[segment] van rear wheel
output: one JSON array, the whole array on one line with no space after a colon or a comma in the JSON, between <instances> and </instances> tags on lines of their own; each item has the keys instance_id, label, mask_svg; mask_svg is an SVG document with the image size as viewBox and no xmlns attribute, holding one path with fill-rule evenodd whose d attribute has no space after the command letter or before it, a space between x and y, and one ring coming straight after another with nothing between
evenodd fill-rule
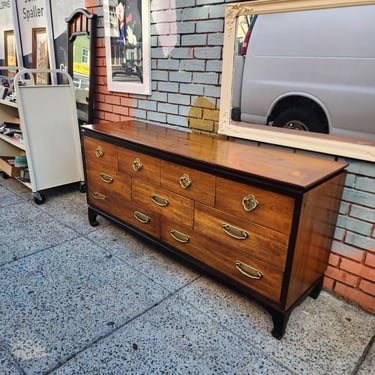
<instances>
[{"instance_id":1,"label":"van rear wheel","mask_svg":"<svg viewBox=\"0 0 375 375\"><path fill-rule=\"evenodd\" d=\"M286 128L290 129L306 131L324 133L328 133L328 125L326 120L319 111L315 111L293 108L289 108L279 113L275 118L273 122L273 126Z\"/></svg>"}]
</instances>

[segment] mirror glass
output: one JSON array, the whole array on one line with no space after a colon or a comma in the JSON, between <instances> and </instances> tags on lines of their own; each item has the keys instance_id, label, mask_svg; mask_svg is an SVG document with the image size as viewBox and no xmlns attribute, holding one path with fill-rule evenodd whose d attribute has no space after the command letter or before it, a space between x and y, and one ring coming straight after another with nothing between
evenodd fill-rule
<instances>
[{"instance_id":1,"label":"mirror glass","mask_svg":"<svg viewBox=\"0 0 375 375\"><path fill-rule=\"evenodd\" d=\"M373 123L375 116L375 45L373 41L375 37L375 1L322 1L318 0L302 1L262 1L228 4L226 10L222 87L231 87L231 91L222 89L219 133L232 136L344 156L355 157L366 160L375 160L375 127Z\"/></svg>"},{"instance_id":2,"label":"mirror glass","mask_svg":"<svg viewBox=\"0 0 375 375\"><path fill-rule=\"evenodd\" d=\"M90 38L86 35L77 35L73 42L73 74L72 76L75 90L75 94L77 106L77 114L80 121L88 123L89 119L89 105L90 73Z\"/></svg>"},{"instance_id":3,"label":"mirror glass","mask_svg":"<svg viewBox=\"0 0 375 375\"><path fill-rule=\"evenodd\" d=\"M74 83L77 111L77 116L80 123L91 123L93 119L94 87L94 74L93 72L95 60L95 31L94 22L96 15L88 12L84 9L78 7L66 21L68 25L68 71L72 78Z\"/></svg>"}]
</instances>

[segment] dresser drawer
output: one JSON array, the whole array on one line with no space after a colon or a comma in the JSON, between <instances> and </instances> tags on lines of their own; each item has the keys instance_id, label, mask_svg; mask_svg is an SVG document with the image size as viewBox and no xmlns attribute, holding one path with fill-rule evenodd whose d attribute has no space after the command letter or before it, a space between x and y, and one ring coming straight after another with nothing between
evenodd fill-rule
<instances>
[{"instance_id":1,"label":"dresser drawer","mask_svg":"<svg viewBox=\"0 0 375 375\"><path fill-rule=\"evenodd\" d=\"M104 211L113 213L116 217L121 210L121 207L125 206L131 199L131 181L129 177L125 178L120 176L114 176L112 183L104 183L99 177L97 171L89 170L86 171L87 177L87 192L88 202Z\"/></svg>"},{"instance_id":2,"label":"dresser drawer","mask_svg":"<svg viewBox=\"0 0 375 375\"><path fill-rule=\"evenodd\" d=\"M229 213L250 221L255 222L261 225L283 233L289 234L291 229L294 206L294 199L290 197L275 193L255 187L217 177L216 182L216 198L215 207L224 212Z\"/></svg>"},{"instance_id":3,"label":"dresser drawer","mask_svg":"<svg viewBox=\"0 0 375 375\"><path fill-rule=\"evenodd\" d=\"M129 175L142 178L143 180L147 180L154 184L158 186L160 185L160 160L145 154L130 150L119 148L118 151L118 168L120 172Z\"/></svg>"},{"instance_id":4,"label":"dresser drawer","mask_svg":"<svg viewBox=\"0 0 375 375\"><path fill-rule=\"evenodd\" d=\"M115 171L109 171L106 167L102 167L100 163L95 163L97 164L92 163L93 165L86 169L87 183L90 185L94 184L98 186L108 187L110 189L120 189L119 184L124 184L131 187L131 177L129 176L120 175Z\"/></svg>"},{"instance_id":5,"label":"dresser drawer","mask_svg":"<svg viewBox=\"0 0 375 375\"><path fill-rule=\"evenodd\" d=\"M161 185L169 190L206 204L212 206L214 205L215 197L215 176L183 166L165 161L161 161Z\"/></svg>"},{"instance_id":6,"label":"dresser drawer","mask_svg":"<svg viewBox=\"0 0 375 375\"><path fill-rule=\"evenodd\" d=\"M199 259L197 252L198 245L197 243L200 235L194 231L191 227L184 226L167 218L163 217L162 219L161 232L160 236L162 241L178 249L187 254Z\"/></svg>"},{"instance_id":7,"label":"dresser drawer","mask_svg":"<svg viewBox=\"0 0 375 375\"><path fill-rule=\"evenodd\" d=\"M83 138L85 157L86 169L94 169L100 172L111 174L117 173L117 147L113 145L100 140L95 139L93 138L85 137Z\"/></svg>"},{"instance_id":8,"label":"dresser drawer","mask_svg":"<svg viewBox=\"0 0 375 375\"><path fill-rule=\"evenodd\" d=\"M211 234L207 237L190 229L170 221L166 221L162 219L161 237L162 241L205 264L212 269L240 284L250 289L260 293L264 296L276 302L280 300L283 273L256 258L252 257L249 253L239 248L226 247L216 239L212 239Z\"/></svg>"},{"instance_id":9,"label":"dresser drawer","mask_svg":"<svg viewBox=\"0 0 375 375\"><path fill-rule=\"evenodd\" d=\"M140 207L145 207L174 221L179 222L187 226L192 227L193 223L193 201L190 199L153 185L133 177L132 190L132 198L134 202L138 203Z\"/></svg>"},{"instance_id":10,"label":"dresser drawer","mask_svg":"<svg viewBox=\"0 0 375 375\"><path fill-rule=\"evenodd\" d=\"M194 229L201 234L207 235L219 242L226 248L238 249L251 256L263 260L279 270L283 271L285 267L288 245L288 235L270 229L229 214L225 213L202 204L196 203L194 218Z\"/></svg>"},{"instance_id":11,"label":"dresser drawer","mask_svg":"<svg viewBox=\"0 0 375 375\"><path fill-rule=\"evenodd\" d=\"M283 273L272 267L267 263L251 257L249 254L239 249L228 249L224 252L221 251L222 245L216 242L211 244L212 250L207 252L211 255L206 258L205 262L210 265L212 263L214 268L215 268L240 284L248 288L261 294L261 295L270 299L279 304L280 300L283 277Z\"/></svg>"},{"instance_id":12,"label":"dresser drawer","mask_svg":"<svg viewBox=\"0 0 375 375\"><path fill-rule=\"evenodd\" d=\"M158 239L160 238L160 230L161 222L160 215L144 207L140 207L132 202L128 202L127 204L122 206L119 213L118 218L130 224L144 232L149 234Z\"/></svg>"}]
</instances>

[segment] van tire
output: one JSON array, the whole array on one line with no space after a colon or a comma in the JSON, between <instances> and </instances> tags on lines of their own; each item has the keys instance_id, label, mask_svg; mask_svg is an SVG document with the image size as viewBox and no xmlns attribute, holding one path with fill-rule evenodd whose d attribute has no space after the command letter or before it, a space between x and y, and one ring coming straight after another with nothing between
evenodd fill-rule
<instances>
[{"instance_id":1,"label":"van tire","mask_svg":"<svg viewBox=\"0 0 375 375\"><path fill-rule=\"evenodd\" d=\"M273 122L273 126L286 128L291 129L314 132L323 133L328 133L328 126L327 121L324 114L318 113L321 111L314 111L298 108L288 108L278 114L275 118Z\"/></svg>"},{"instance_id":2,"label":"van tire","mask_svg":"<svg viewBox=\"0 0 375 375\"><path fill-rule=\"evenodd\" d=\"M232 107L231 115L231 119L234 121L241 121L241 109L238 107L234 107L233 109Z\"/></svg>"}]
</instances>

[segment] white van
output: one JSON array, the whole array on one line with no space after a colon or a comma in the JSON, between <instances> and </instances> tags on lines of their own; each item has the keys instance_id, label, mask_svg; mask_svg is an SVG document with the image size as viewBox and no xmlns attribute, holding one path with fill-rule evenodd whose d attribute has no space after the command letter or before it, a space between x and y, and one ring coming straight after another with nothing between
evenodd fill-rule
<instances>
[{"instance_id":1,"label":"white van","mask_svg":"<svg viewBox=\"0 0 375 375\"><path fill-rule=\"evenodd\" d=\"M247 34L248 44L242 48L244 55L235 57L232 109L233 120L325 133L358 137L375 140L375 5L358 6L257 15L253 18Z\"/></svg>"}]
</instances>

